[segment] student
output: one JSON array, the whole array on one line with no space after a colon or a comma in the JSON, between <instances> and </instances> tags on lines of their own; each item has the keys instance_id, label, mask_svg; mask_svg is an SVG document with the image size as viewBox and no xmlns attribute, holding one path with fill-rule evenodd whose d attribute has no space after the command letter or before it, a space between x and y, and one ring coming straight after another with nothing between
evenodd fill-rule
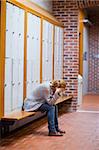
<instances>
[{"instance_id":1,"label":"student","mask_svg":"<svg viewBox=\"0 0 99 150\"><path fill-rule=\"evenodd\" d=\"M29 97L25 99L23 107L25 111L36 111L47 112L48 124L49 136L61 136L66 132L61 130L60 130L58 126L58 109L56 104L55 106L55 103L60 96L61 92L63 92L65 90L66 86L66 84L64 80L54 80L56 81L48 82L40 84L34 89Z\"/></svg>"}]
</instances>

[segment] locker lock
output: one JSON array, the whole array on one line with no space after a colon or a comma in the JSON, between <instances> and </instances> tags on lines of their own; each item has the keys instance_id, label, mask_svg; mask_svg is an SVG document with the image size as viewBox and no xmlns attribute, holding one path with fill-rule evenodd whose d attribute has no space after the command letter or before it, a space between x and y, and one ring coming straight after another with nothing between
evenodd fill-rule
<instances>
[{"instance_id":1,"label":"locker lock","mask_svg":"<svg viewBox=\"0 0 99 150\"><path fill-rule=\"evenodd\" d=\"M8 84L4 84L4 87L8 86L6 85Z\"/></svg>"},{"instance_id":2,"label":"locker lock","mask_svg":"<svg viewBox=\"0 0 99 150\"><path fill-rule=\"evenodd\" d=\"M14 84L16 83L12 83L12 86L16 85Z\"/></svg>"},{"instance_id":3,"label":"locker lock","mask_svg":"<svg viewBox=\"0 0 99 150\"><path fill-rule=\"evenodd\" d=\"M19 85L22 83L18 82L18 86Z\"/></svg>"},{"instance_id":4,"label":"locker lock","mask_svg":"<svg viewBox=\"0 0 99 150\"><path fill-rule=\"evenodd\" d=\"M19 36L21 36L21 33L19 33Z\"/></svg>"}]
</instances>

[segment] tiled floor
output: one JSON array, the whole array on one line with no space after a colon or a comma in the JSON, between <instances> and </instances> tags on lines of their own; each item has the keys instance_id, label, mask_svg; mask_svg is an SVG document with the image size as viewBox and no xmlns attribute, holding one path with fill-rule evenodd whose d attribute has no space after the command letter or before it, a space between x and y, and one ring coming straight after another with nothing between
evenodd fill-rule
<instances>
[{"instance_id":1,"label":"tiled floor","mask_svg":"<svg viewBox=\"0 0 99 150\"><path fill-rule=\"evenodd\" d=\"M78 109L80 110L93 111L99 111L99 95L88 94L88 95L83 96L82 106Z\"/></svg>"},{"instance_id":2,"label":"tiled floor","mask_svg":"<svg viewBox=\"0 0 99 150\"><path fill-rule=\"evenodd\" d=\"M60 115L59 119L59 123L61 128L66 130L66 134L62 137L50 137L48 136L47 123L45 118L42 119L42 122L41 120L36 122L37 123L32 123L29 125L5 138L0 141L0 150L99 150L99 113L87 111L86 112L82 112L68 113L61 115Z\"/></svg>"}]
</instances>

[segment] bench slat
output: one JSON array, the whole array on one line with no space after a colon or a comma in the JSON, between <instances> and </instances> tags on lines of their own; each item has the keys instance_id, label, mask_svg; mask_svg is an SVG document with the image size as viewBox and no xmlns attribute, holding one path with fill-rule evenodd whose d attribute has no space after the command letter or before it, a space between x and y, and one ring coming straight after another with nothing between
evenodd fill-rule
<instances>
[{"instance_id":1,"label":"bench slat","mask_svg":"<svg viewBox=\"0 0 99 150\"><path fill-rule=\"evenodd\" d=\"M64 101L72 99L72 96L61 96L56 102L55 104L58 104Z\"/></svg>"},{"instance_id":2,"label":"bench slat","mask_svg":"<svg viewBox=\"0 0 99 150\"><path fill-rule=\"evenodd\" d=\"M13 112L10 114L3 116L1 120L7 120L5 121L10 120L18 120L31 116L35 114L37 112L31 112L19 111L15 111L17 112Z\"/></svg>"}]
</instances>

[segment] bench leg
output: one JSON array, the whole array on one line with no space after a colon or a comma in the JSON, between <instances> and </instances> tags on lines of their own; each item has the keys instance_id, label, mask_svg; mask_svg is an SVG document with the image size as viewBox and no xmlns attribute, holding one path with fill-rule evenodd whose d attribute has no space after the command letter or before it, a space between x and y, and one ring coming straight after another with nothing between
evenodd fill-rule
<instances>
[{"instance_id":1,"label":"bench leg","mask_svg":"<svg viewBox=\"0 0 99 150\"><path fill-rule=\"evenodd\" d=\"M2 127L0 127L0 140L2 136Z\"/></svg>"},{"instance_id":2,"label":"bench leg","mask_svg":"<svg viewBox=\"0 0 99 150\"><path fill-rule=\"evenodd\" d=\"M2 126L0 129L0 138L2 138L6 136L7 134L8 136L9 130L9 126Z\"/></svg>"}]
</instances>

